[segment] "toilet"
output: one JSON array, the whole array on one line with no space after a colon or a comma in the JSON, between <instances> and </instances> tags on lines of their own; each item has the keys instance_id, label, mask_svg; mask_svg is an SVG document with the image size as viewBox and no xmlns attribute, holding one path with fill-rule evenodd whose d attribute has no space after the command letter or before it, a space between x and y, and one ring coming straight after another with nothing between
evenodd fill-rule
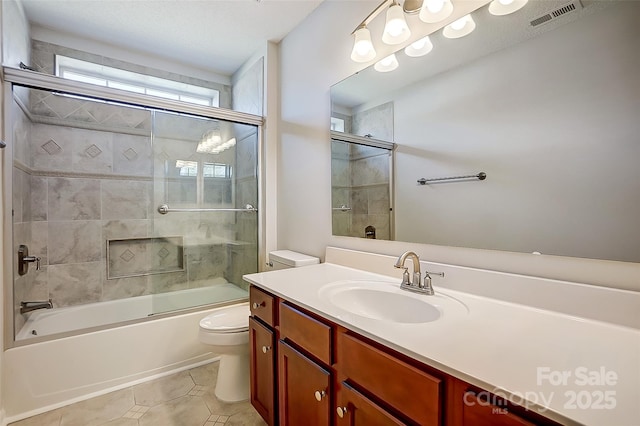
<instances>
[{"instance_id":1,"label":"toilet","mask_svg":"<svg viewBox=\"0 0 640 426\"><path fill-rule=\"evenodd\" d=\"M249 302L217 308L199 322L199 338L200 342L211 346L211 352L220 355L219 369L215 389L215 397L224 402L236 402L246 400L250 398L249 377L249 319L250 313ZM320 263L318 258L287 250L270 252L270 261L274 270Z\"/></svg>"}]
</instances>

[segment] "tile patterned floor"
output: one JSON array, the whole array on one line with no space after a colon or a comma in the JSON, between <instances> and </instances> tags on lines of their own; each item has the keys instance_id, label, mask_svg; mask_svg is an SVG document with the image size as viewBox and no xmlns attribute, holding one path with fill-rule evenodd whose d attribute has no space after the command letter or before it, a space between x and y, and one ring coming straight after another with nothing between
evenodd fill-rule
<instances>
[{"instance_id":1,"label":"tile patterned floor","mask_svg":"<svg viewBox=\"0 0 640 426\"><path fill-rule=\"evenodd\" d=\"M216 399L214 391L218 368L218 362L206 365L80 402L13 423L8 426L235 426L262 426L267 425L248 402L232 403L225 403Z\"/></svg>"}]
</instances>

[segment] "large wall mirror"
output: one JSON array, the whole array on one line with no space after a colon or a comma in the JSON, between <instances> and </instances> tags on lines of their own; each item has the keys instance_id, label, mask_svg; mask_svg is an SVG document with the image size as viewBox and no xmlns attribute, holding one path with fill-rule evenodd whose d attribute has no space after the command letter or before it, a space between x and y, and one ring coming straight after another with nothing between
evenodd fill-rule
<instances>
[{"instance_id":1,"label":"large wall mirror","mask_svg":"<svg viewBox=\"0 0 640 426\"><path fill-rule=\"evenodd\" d=\"M640 262L640 49L640 1L573 1L573 9L536 26L531 22L567 4L567 1L530 1L521 10L506 16L492 16L484 6L472 13L477 28L471 34L454 40L443 37L441 30L431 35L433 50L423 57L408 57L401 51L395 52L400 66L392 72L380 73L370 67L331 87L333 160L349 151L348 133L358 138L394 141L389 182L389 232L379 237L409 242L633 262ZM348 234L345 222L334 213L333 235L371 237L361 232ZM333 209L343 206L336 196L340 192L334 187ZM457 176L472 176L464 179L437 180ZM363 188L380 182L358 182Z\"/></svg>"}]
</instances>

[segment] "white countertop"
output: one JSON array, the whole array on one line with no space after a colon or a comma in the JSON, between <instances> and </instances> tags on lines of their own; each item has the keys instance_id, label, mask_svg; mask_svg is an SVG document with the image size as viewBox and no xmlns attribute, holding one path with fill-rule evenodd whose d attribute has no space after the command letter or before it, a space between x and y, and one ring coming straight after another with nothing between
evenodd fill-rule
<instances>
[{"instance_id":1,"label":"white countertop","mask_svg":"<svg viewBox=\"0 0 640 426\"><path fill-rule=\"evenodd\" d=\"M339 324L458 378L497 394L505 395L513 402L538 410L542 414L561 423L611 426L640 425L640 330L604 322L591 320L441 288L434 279L435 294L453 297L469 309L449 315L445 308L440 319L433 322L412 324L387 322L351 315L319 296L319 290L328 284L343 280L367 280L384 282L399 286L395 278L328 263L305 267L245 275L244 279L255 285ZM412 297L427 298L431 296L404 292Z\"/></svg>"}]
</instances>

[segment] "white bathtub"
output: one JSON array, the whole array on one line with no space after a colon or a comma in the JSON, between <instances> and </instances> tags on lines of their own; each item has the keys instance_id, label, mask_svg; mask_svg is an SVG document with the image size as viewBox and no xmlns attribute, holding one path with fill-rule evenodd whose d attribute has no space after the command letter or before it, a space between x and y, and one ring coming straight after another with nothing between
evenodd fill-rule
<instances>
[{"instance_id":1,"label":"white bathtub","mask_svg":"<svg viewBox=\"0 0 640 426\"><path fill-rule=\"evenodd\" d=\"M151 295L140 296L110 301L93 303L70 307L37 310L30 313L27 320L16 336L16 341L37 337L124 322L147 317L156 314L225 301L244 299L248 297L248 292L222 279L211 280L210 286Z\"/></svg>"},{"instance_id":2,"label":"white bathtub","mask_svg":"<svg viewBox=\"0 0 640 426\"><path fill-rule=\"evenodd\" d=\"M216 309L212 308L196 312L190 311L180 314L70 336L25 344L5 350L3 365L5 391L3 395L6 419L9 423L72 403L216 360L218 356L210 352L210 346L201 344L198 339L199 321ZM39 312L32 323L42 330L58 333L61 329L54 329L53 324L65 325L70 322L80 328L86 328L89 321L110 314L77 308L58 309L59 318L49 320L51 325L46 325L46 314L53 318L57 316L55 310ZM67 311L77 313L81 311L84 324L78 325L72 315L61 314ZM199 292L187 290L180 297L195 296ZM242 289L223 285L225 289L236 293ZM99 304L95 304L94 309L100 309ZM115 311L129 312L123 308Z\"/></svg>"}]
</instances>

